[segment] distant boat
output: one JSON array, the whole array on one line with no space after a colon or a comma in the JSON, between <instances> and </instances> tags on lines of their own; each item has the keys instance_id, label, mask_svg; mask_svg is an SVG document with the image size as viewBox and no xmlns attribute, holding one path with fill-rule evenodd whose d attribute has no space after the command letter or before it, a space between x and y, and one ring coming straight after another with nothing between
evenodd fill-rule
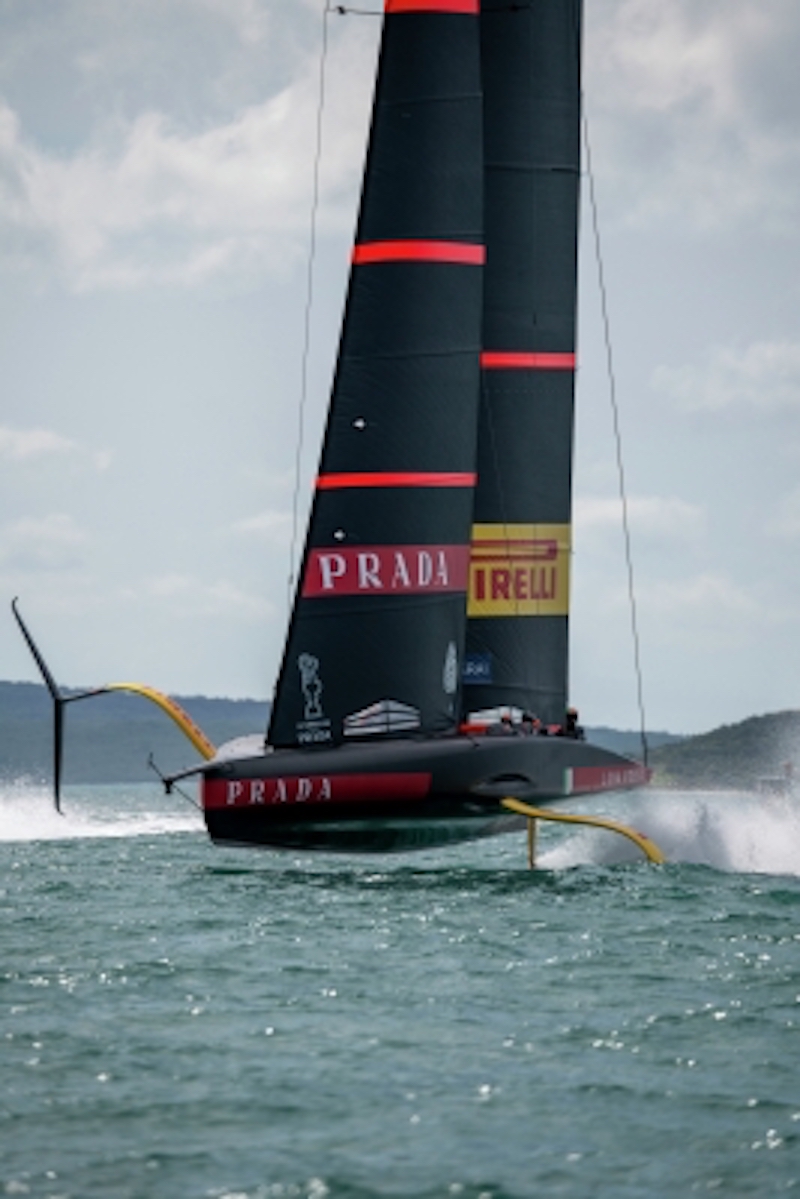
<instances>
[{"instance_id":1,"label":"distant boat","mask_svg":"<svg viewBox=\"0 0 800 1199\"><path fill-rule=\"evenodd\" d=\"M756 790L761 794L768 796L776 796L787 797L794 796L797 790L798 784L793 762L789 761L783 764L781 775L760 777L756 782Z\"/></svg>"},{"instance_id":2,"label":"distant boat","mask_svg":"<svg viewBox=\"0 0 800 1199\"><path fill-rule=\"evenodd\" d=\"M531 4L470 0L386 0L370 136L338 358L302 564L267 733L215 750L191 736L206 759L198 768L206 826L215 843L310 850L395 851L460 842L521 827L523 804L547 805L566 796L642 786L649 776L644 765L585 742L567 698L569 589L580 141L581 0L539 0Z\"/></svg>"}]
</instances>

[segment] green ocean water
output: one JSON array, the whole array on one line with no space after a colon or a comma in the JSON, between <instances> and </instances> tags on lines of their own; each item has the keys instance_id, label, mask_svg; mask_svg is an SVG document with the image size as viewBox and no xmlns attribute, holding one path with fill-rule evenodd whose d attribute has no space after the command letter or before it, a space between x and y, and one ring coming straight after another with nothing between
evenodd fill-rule
<instances>
[{"instance_id":1,"label":"green ocean water","mask_svg":"<svg viewBox=\"0 0 800 1199\"><path fill-rule=\"evenodd\" d=\"M790 802L737 795L658 794L604 797L582 807L630 820L661 843L671 864L652 868L607 833L543 827L541 870L528 872L522 837L390 859L315 857L214 849L195 814L151 787L67 789L65 818L55 817L43 792L21 785L0 790L0 1069L0 1193L68 1199L462 1197L592 1196L777 1195L800 1188L800 812Z\"/></svg>"}]
</instances>

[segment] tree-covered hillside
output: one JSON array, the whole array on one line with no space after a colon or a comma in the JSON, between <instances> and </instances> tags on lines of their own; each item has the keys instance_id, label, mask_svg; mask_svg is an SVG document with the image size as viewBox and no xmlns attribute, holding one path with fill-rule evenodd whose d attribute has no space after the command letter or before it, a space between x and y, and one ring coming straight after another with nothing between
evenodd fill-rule
<instances>
[{"instance_id":1,"label":"tree-covered hillside","mask_svg":"<svg viewBox=\"0 0 800 1199\"><path fill-rule=\"evenodd\" d=\"M654 749L650 756L657 784L686 788L711 788L756 789L762 780L783 777L787 764L793 764L796 773L800 773L800 711L791 710L749 718L736 724L722 726L707 733Z\"/></svg>"}]
</instances>

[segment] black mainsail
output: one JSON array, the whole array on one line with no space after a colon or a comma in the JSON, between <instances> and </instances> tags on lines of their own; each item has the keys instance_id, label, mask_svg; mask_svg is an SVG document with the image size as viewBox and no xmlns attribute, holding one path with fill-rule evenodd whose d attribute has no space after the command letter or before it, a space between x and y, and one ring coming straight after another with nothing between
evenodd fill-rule
<instances>
[{"instance_id":1,"label":"black mainsail","mask_svg":"<svg viewBox=\"0 0 800 1199\"><path fill-rule=\"evenodd\" d=\"M466 711L508 705L537 715L546 724L563 721L567 699L567 628L569 595L571 472L573 428L580 137L581 0L539 0L510 6L507 0L482 0L481 40L484 99L486 269L485 274L481 397L464 699Z\"/></svg>"},{"instance_id":2,"label":"black mainsail","mask_svg":"<svg viewBox=\"0 0 800 1199\"><path fill-rule=\"evenodd\" d=\"M264 755L215 763L204 769L204 810L215 841L347 850L407 849L485 836L519 825L501 807L502 800L547 802L569 793L640 785L647 776L642 766L569 736L542 736L525 712L565 730L580 124L580 0L446 0L387 0L363 190L337 366L302 567ZM475 709L507 712L506 720L463 720Z\"/></svg>"},{"instance_id":3,"label":"black mainsail","mask_svg":"<svg viewBox=\"0 0 800 1199\"><path fill-rule=\"evenodd\" d=\"M484 251L482 200L483 155L478 0L387 0L362 198L335 379L298 590L274 702L268 740L274 746L337 744L349 737L383 733L440 733L457 727L465 629L465 604L475 473Z\"/></svg>"}]
</instances>

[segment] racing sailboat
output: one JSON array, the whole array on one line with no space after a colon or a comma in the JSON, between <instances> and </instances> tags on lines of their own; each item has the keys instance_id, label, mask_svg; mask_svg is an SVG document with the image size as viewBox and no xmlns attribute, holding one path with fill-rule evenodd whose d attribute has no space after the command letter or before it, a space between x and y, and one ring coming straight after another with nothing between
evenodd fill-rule
<instances>
[{"instance_id":1,"label":"racing sailboat","mask_svg":"<svg viewBox=\"0 0 800 1199\"><path fill-rule=\"evenodd\" d=\"M248 738L217 751L198 739L203 813L212 840L227 844L379 852L467 841L521 826L504 803L547 805L568 795L639 786L648 779L645 766L583 741L568 702L568 623L580 148L581 0L386 0L373 112L338 358L302 562L266 737Z\"/></svg>"}]
</instances>

